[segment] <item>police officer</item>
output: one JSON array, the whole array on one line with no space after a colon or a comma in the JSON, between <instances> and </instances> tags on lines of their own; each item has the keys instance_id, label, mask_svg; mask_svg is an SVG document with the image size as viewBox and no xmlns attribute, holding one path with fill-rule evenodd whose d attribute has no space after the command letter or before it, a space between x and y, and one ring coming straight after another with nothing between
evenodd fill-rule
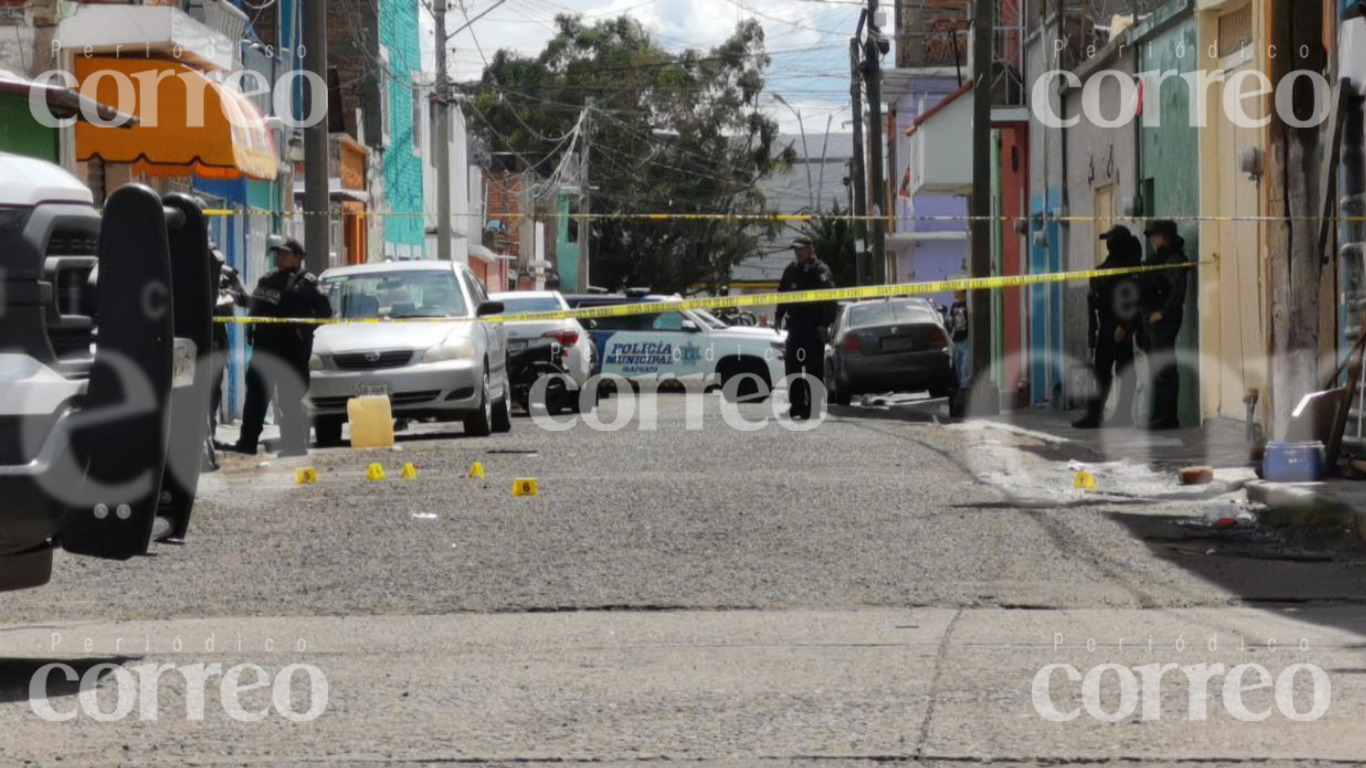
<instances>
[{"instance_id":1,"label":"police officer","mask_svg":"<svg viewBox=\"0 0 1366 768\"><path fill-rule=\"evenodd\" d=\"M790 416L795 420L810 419L815 404L809 380L795 376L805 374L823 383L824 377L824 349L830 325L835 321L836 305L833 301L795 304L779 304L776 313L775 326L781 329L785 319L788 333L785 352L785 370L790 382L789 398L791 405ZM779 292L785 292L830 289L836 287L831 269L815 256L811 238L797 237L790 248L795 252L795 259L785 270L781 278Z\"/></svg>"},{"instance_id":2,"label":"police officer","mask_svg":"<svg viewBox=\"0 0 1366 768\"><path fill-rule=\"evenodd\" d=\"M306 455L309 427L303 408L303 400L308 388L309 368L315 324L268 323L254 326L253 353L247 376L247 392L241 435L235 451L255 455L274 385L274 397L281 415L281 456ZM304 247L293 239L273 244L270 248L276 258L276 270L261 279L251 297L251 317L267 319L319 319L331 317L332 308L316 277L303 271Z\"/></svg>"},{"instance_id":3,"label":"police officer","mask_svg":"<svg viewBox=\"0 0 1366 768\"><path fill-rule=\"evenodd\" d=\"M1120 378L1120 396L1112 426L1126 426L1132 423L1132 412L1135 381L1133 374L1134 350L1133 336L1141 310L1141 286L1136 274L1091 279L1088 293L1089 347L1093 354L1093 365L1096 387L1094 395L1088 402L1086 414L1071 426L1080 429L1094 429L1101 426L1115 375ZM1142 245L1127 227L1117 225L1099 237L1107 245L1107 258L1097 269L1122 269L1139 267L1142 259Z\"/></svg>"},{"instance_id":4,"label":"police officer","mask_svg":"<svg viewBox=\"0 0 1366 768\"><path fill-rule=\"evenodd\" d=\"M1148 273L1143 281L1143 314L1140 319L1138 341L1149 357L1149 368L1152 375L1150 420L1146 427L1151 430L1177 429L1180 425L1178 415L1179 375L1175 353L1176 339L1182 323L1189 273L1186 268L1173 268ZM1160 220L1154 222L1145 230L1151 249L1148 265L1159 266L1189 264L1184 248L1185 243L1174 221Z\"/></svg>"}]
</instances>

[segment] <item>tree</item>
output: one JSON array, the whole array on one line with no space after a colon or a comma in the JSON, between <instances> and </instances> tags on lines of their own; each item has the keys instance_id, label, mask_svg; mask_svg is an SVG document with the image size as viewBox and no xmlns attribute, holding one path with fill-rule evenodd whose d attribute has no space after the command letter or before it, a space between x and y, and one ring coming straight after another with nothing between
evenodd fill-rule
<instances>
[{"instance_id":1,"label":"tree","mask_svg":"<svg viewBox=\"0 0 1366 768\"><path fill-rule=\"evenodd\" d=\"M495 53L480 82L467 87L473 127L494 152L513 152L554 184L564 156L582 149L584 118L591 129L592 282L610 288L643 284L665 293L724 284L732 266L755 252L760 239L775 226L758 218L768 212L757 182L793 162L794 152L777 147L777 124L759 112L758 103L770 59L765 52L762 26L752 20L740 23L730 38L709 51L686 50L675 55L661 48L638 22L626 16L586 25L576 16L558 16L555 35L535 58L502 49ZM725 214L736 219L688 218L700 214ZM643 219L637 215L658 213L677 216Z\"/></svg>"}]
</instances>

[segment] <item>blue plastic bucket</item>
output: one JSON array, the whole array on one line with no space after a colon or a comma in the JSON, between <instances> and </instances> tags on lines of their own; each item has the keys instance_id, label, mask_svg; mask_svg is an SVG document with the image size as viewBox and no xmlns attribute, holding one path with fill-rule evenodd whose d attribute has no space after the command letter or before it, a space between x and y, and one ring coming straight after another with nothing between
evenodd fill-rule
<instances>
[{"instance_id":1,"label":"blue plastic bucket","mask_svg":"<svg viewBox=\"0 0 1366 768\"><path fill-rule=\"evenodd\" d=\"M1320 442L1283 443L1273 442L1266 446L1263 462L1263 474L1265 479L1278 482L1314 482L1324 478L1326 467L1326 453L1324 445Z\"/></svg>"}]
</instances>

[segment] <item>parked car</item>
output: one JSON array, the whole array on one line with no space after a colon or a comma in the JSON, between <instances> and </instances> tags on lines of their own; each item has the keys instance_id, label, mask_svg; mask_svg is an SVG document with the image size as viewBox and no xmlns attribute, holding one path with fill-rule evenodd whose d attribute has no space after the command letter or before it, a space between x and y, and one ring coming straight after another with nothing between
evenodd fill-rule
<instances>
[{"instance_id":1,"label":"parked car","mask_svg":"<svg viewBox=\"0 0 1366 768\"><path fill-rule=\"evenodd\" d=\"M478 279L461 263L411 260L328 269L320 278L338 318L374 322L325 325L317 331L310 365L311 381L306 404L320 445L339 444L350 398L365 395L388 395L395 417L463 421L466 433L482 436L511 429L505 330L498 324L479 319L503 312L503 305L490 299Z\"/></svg>"},{"instance_id":2,"label":"parked car","mask_svg":"<svg viewBox=\"0 0 1366 768\"><path fill-rule=\"evenodd\" d=\"M0 153L0 351L0 548L0 591L40 586L50 580L55 546L85 556L122 561L149 553L154 542L183 540L187 533L207 439L211 364L207 360L212 330L212 288L219 276L209 251L204 216L198 203L182 195L160 196L146 187L128 184L107 197L102 216L83 182L49 162Z\"/></svg>"},{"instance_id":3,"label":"parked car","mask_svg":"<svg viewBox=\"0 0 1366 768\"><path fill-rule=\"evenodd\" d=\"M826 383L829 403L846 406L854 396L867 393L905 393L928 392L932 398L950 397L956 389L951 340L942 316L930 302L917 298L862 301L843 305L831 330L831 340L826 351Z\"/></svg>"},{"instance_id":4,"label":"parked car","mask_svg":"<svg viewBox=\"0 0 1366 768\"><path fill-rule=\"evenodd\" d=\"M716 319L690 309L580 320L593 338L602 373L617 375L631 381L670 378L706 381L709 385L724 386L732 378L746 374L756 375L770 390L784 378L785 334L772 329L728 326ZM565 297L572 308L602 307L627 304L677 301L679 296L624 294L589 294ZM746 383L735 391L740 398L747 398L757 393L757 386Z\"/></svg>"},{"instance_id":5,"label":"parked car","mask_svg":"<svg viewBox=\"0 0 1366 768\"><path fill-rule=\"evenodd\" d=\"M592 339L578 320L567 318L557 320L505 322L509 355L515 355L526 349L537 339L550 339L557 345L561 367L580 390L596 372L595 351ZM556 291L522 291L492 294L492 299L503 304L508 315L569 310L569 306L563 295ZM572 398L573 403L577 408L578 398Z\"/></svg>"}]
</instances>

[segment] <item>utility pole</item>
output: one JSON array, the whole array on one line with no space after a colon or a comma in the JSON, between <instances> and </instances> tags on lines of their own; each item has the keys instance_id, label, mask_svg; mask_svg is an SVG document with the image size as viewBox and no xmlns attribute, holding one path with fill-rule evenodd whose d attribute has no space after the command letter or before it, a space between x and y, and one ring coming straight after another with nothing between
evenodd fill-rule
<instances>
[{"instance_id":1,"label":"utility pole","mask_svg":"<svg viewBox=\"0 0 1366 768\"><path fill-rule=\"evenodd\" d=\"M588 96L585 101L581 132L583 143L579 171L581 191L580 210L580 219L578 235L579 247L578 292L587 292L591 285L590 268L591 224L591 187L589 178L591 155L592 131L592 114L594 97Z\"/></svg>"},{"instance_id":2,"label":"utility pole","mask_svg":"<svg viewBox=\"0 0 1366 768\"><path fill-rule=\"evenodd\" d=\"M319 272L331 266L329 164L329 123L325 105L323 117L305 129L305 188L304 203L305 247L312 260L313 271ZM318 76L312 80L314 85L321 83L326 92L328 82L327 17L325 0L303 0L303 41L307 51L305 66L308 72ZM330 100L324 91L322 102L326 105Z\"/></svg>"},{"instance_id":3,"label":"utility pole","mask_svg":"<svg viewBox=\"0 0 1366 768\"><path fill-rule=\"evenodd\" d=\"M860 286L869 284L867 205L867 184L864 161L863 120L861 62L860 49L862 44L857 34L850 39L851 85L850 91L853 119L852 123L853 133L852 137L851 180L853 195L852 212L855 218L855 228L857 245L856 260L856 280Z\"/></svg>"},{"instance_id":4,"label":"utility pole","mask_svg":"<svg viewBox=\"0 0 1366 768\"><path fill-rule=\"evenodd\" d=\"M437 260L450 262L453 258L452 247L453 230L452 221L450 134L448 104L450 86L448 68L447 0L434 0L433 12L436 30L436 84L432 105L435 110L434 128L432 138L437 178Z\"/></svg>"},{"instance_id":5,"label":"utility pole","mask_svg":"<svg viewBox=\"0 0 1366 768\"><path fill-rule=\"evenodd\" d=\"M878 0L868 0L868 32L865 43L865 76L871 123L870 154L874 217L872 223L873 256L869 277L873 283L882 284L886 278L886 230L888 206L884 164L884 132L881 98L881 83L882 77L880 59L887 44L877 25Z\"/></svg>"},{"instance_id":6,"label":"utility pole","mask_svg":"<svg viewBox=\"0 0 1366 768\"><path fill-rule=\"evenodd\" d=\"M991 253L992 202L991 197L991 110L993 77L994 1L990 0L974 0L973 26L973 106L972 147L972 191L970 214L971 276L988 277L992 272ZM994 412L999 408L999 400L990 379L992 333L990 292L978 290L971 293L969 307L971 322L970 340L972 353L973 387L979 394L973 401L974 410Z\"/></svg>"},{"instance_id":7,"label":"utility pole","mask_svg":"<svg viewBox=\"0 0 1366 768\"><path fill-rule=\"evenodd\" d=\"M436 85L432 103L435 113L432 141L437 184L437 258L441 261L451 261L453 233L451 187L450 131L449 108L452 89L448 69L448 54L450 38L468 28L475 22L507 0L500 0L473 17L468 17L465 24L453 31L447 32L447 16L450 0L433 0L432 10L436 29Z\"/></svg>"}]
</instances>

